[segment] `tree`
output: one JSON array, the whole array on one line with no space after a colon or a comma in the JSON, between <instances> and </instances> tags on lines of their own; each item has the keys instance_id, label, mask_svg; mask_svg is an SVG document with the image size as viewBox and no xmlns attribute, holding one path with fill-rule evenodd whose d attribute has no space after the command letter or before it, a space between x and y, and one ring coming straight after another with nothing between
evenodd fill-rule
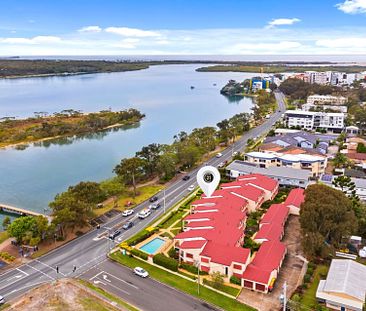
<instances>
[{"instance_id":1,"label":"tree","mask_svg":"<svg viewBox=\"0 0 366 311\"><path fill-rule=\"evenodd\" d=\"M38 244L44 234L48 229L48 221L46 217L42 216L32 217L34 216L26 216L24 217L20 217L16 219L8 226L7 230L10 236L14 237L19 243L28 244L37 242Z\"/></svg>"},{"instance_id":2,"label":"tree","mask_svg":"<svg viewBox=\"0 0 366 311\"><path fill-rule=\"evenodd\" d=\"M200 151L197 146L192 145L188 145L186 146L182 146L184 147L178 149L178 153L177 154L179 161L182 165L183 166L189 168L193 166L198 160L200 157Z\"/></svg>"},{"instance_id":3,"label":"tree","mask_svg":"<svg viewBox=\"0 0 366 311\"><path fill-rule=\"evenodd\" d=\"M71 210L68 208L64 208L60 210L59 210L54 213L54 217L52 223L57 227L58 227L60 232L63 237L66 237L68 228L72 228L73 229L76 225L78 216L76 212Z\"/></svg>"},{"instance_id":4,"label":"tree","mask_svg":"<svg viewBox=\"0 0 366 311\"><path fill-rule=\"evenodd\" d=\"M100 183L100 187L103 192L109 197L117 195L123 193L125 189L123 182L117 175L116 177L105 180Z\"/></svg>"},{"instance_id":5,"label":"tree","mask_svg":"<svg viewBox=\"0 0 366 311\"><path fill-rule=\"evenodd\" d=\"M352 181L350 177L341 175L335 178L332 183L336 188L340 188L340 190L344 193L353 201L359 201L359 198L356 193L356 186L354 182Z\"/></svg>"},{"instance_id":6,"label":"tree","mask_svg":"<svg viewBox=\"0 0 366 311\"><path fill-rule=\"evenodd\" d=\"M228 142L232 135L230 131L230 125L229 120L225 119L220 122L217 123L217 127L219 128L218 135L219 138L221 142L225 143L226 146Z\"/></svg>"},{"instance_id":7,"label":"tree","mask_svg":"<svg viewBox=\"0 0 366 311\"><path fill-rule=\"evenodd\" d=\"M333 163L336 168L342 168L346 166L348 162L348 161L347 157L343 154L339 152L334 156Z\"/></svg>"},{"instance_id":8,"label":"tree","mask_svg":"<svg viewBox=\"0 0 366 311\"><path fill-rule=\"evenodd\" d=\"M114 172L119 176L127 183L132 184L133 188L134 198L136 195L136 187L137 179L143 175L145 161L139 158L136 157L132 158L122 159L120 163L115 167Z\"/></svg>"},{"instance_id":9,"label":"tree","mask_svg":"<svg viewBox=\"0 0 366 311\"><path fill-rule=\"evenodd\" d=\"M160 177L164 180L169 180L173 177L175 176L177 160L177 156L173 153L171 152L167 152L162 154L159 158L157 165L157 170L159 174Z\"/></svg>"},{"instance_id":10,"label":"tree","mask_svg":"<svg viewBox=\"0 0 366 311\"><path fill-rule=\"evenodd\" d=\"M316 184L308 187L305 191L305 200L301 207L300 214L300 220L302 236L302 242L305 253L310 257L323 256L327 249L333 247L337 247L342 237L357 232L357 220L353 211L351 202L347 196L340 191L321 184Z\"/></svg>"},{"instance_id":11,"label":"tree","mask_svg":"<svg viewBox=\"0 0 366 311\"><path fill-rule=\"evenodd\" d=\"M5 230L11 223L11 220L9 216L6 216L3 221L2 225Z\"/></svg>"},{"instance_id":12,"label":"tree","mask_svg":"<svg viewBox=\"0 0 366 311\"><path fill-rule=\"evenodd\" d=\"M150 176L154 175L159 157L161 149L159 144L158 144L152 143L154 144L150 144L147 146L142 147L141 151L136 152L136 157L140 158L145 161L147 175Z\"/></svg>"},{"instance_id":13,"label":"tree","mask_svg":"<svg viewBox=\"0 0 366 311\"><path fill-rule=\"evenodd\" d=\"M93 182L81 182L77 184L78 185L68 187L68 191L75 197L76 200L84 202L90 204L94 204L94 205L106 199L106 195L102 189L101 188L99 183Z\"/></svg>"},{"instance_id":14,"label":"tree","mask_svg":"<svg viewBox=\"0 0 366 311\"><path fill-rule=\"evenodd\" d=\"M213 287L217 289L218 289L223 286L224 281L224 277L219 271L211 273L211 279L213 283Z\"/></svg>"}]
</instances>

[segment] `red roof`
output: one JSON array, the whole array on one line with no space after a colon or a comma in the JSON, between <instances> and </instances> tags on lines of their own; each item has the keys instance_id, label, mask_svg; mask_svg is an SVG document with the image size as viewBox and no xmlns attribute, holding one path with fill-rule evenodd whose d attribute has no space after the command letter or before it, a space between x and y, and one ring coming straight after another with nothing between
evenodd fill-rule
<instances>
[{"instance_id":1,"label":"red roof","mask_svg":"<svg viewBox=\"0 0 366 311\"><path fill-rule=\"evenodd\" d=\"M254 239L264 239L270 241L276 240L280 240L283 234L284 229L283 229L282 225L275 223L270 223L268 224L263 224L255 236Z\"/></svg>"},{"instance_id":2,"label":"red roof","mask_svg":"<svg viewBox=\"0 0 366 311\"><path fill-rule=\"evenodd\" d=\"M186 228L190 228L205 227L211 227L213 228L215 224L215 221L213 220L205 220L201 221L193 221L186 224L185 225Z\"/></svg>"},{"instance_id":3,"label":"red roof","mask_svg":"<svg viewBox=\"0 0 366 311\"><path fill-rule=\"evenodd\" d=\"M196 240L194 241L186 241L182 243L179 247L181 249L201 249L207 242L208 241L200 240Z\"/></svg>"},{"instance_id":4,"label":"red roof","mask_svg":"<svg viewBox=\"0 0 366 311\"><path fill-rule=\"evenodd\" d=\"M260 247L256 255L251 263L247 267L242 276L244 279L264 284L268 284L271 272L275 270L279 269L281 262L285 255L286 251L286 246L278 240L273 240L275 241L264 242Z\"/></svg>"},{"instance_id":5,"label":"red roof","mask_svg":"<svg viewBox=\"0 0 366 311\"><path fill-rule=\"evenodd\" d=\"M201 256L210 257L211 261L217 263L225 265L230 266L232 262L242 263L245 264L250 256L250 250L240 247L233 247L223 246L214 242L208 242L200 254Z\"/></svg>"},{"instance_id":6,"label":"red roof","mask_svg":"<svg viewBox=\"0 0 366 311\"><path fill-rule=\"evenodd\" d=\"M190 230L184 231L180 233L175 236L175 239L190 239L195 238L196 240L201 239L201 240L203 239L207 240L207 237L210 231L210 229L199 229L195 230Z\"/></svg>"},{"instance_id":7,"label":"red roof","mask_svg":"<svg viewBox=\"0 0 366 311\"><path fill-rule=\"evenodd\" d=\"M258 174L250 174L248 175L239 176L236 180L246 183L251 183L256 185L266 190L270 191L274 191L278 186L278 181L266 176Z\"/></svg>"},{"instance_id":8,"label":"red roof","mask_svg":"<svg viewBox=\"0 0 366 311\"><path fill-rule=\"evenodd\" d=\"M304 201L305 197L304 196L304 189L300 188L296 188L291 190L284 204L288 206L291 205L295 206L299 208L300 208L300 206Z\"/></svg>"},{"instance_id":9,"label":"red roof","mask_svg":"<svg viewBox=\"0 0 366 311\"><path fill-rule=\"evenodd\" d=\"M366 160L366 153L347 153L346 156L351 159L356 160Z\"/></svg>"},{"instance_id":10,"label":"red roof","mask_svg":"<svg viewBox=\"0 0 366 311\"><path fill-rule=\"evenodd\" d=\"M282 204L272 204L261 220L260 222L261 224L268 223L275 223L281 226L283 226L288 217L289 209L286 205Z\"/></svg>"},{"instance_id":11,"label":"red roof","mask_svg":"<svg viewBox=\"0 0 366 311\"><path fill-rule=\"evenodd\" d=\"M225 189L227 191L238 195L255 202L259 202L262 195L263 195L263 191L249 184L244 187L239 188Z\"/></svg>"}]
</instances>

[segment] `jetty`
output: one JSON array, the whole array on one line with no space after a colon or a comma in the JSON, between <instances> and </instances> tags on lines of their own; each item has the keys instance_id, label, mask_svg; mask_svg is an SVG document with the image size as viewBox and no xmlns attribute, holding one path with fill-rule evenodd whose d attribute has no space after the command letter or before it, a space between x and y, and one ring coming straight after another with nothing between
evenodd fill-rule
<instances>
[{"instance_id":1,"label":"jetty","mask_svg":"<svg viewBox=\"0 0 366 311\"><path fill-rule=\"evenodd\" d=\"M48 215L25 209L12 206L6 204L0 203L0 212L8 213L10 214L14 214L22 216L42 216L46 217L50 222L52 219L52 217Z\"/></svg>"}]
</instances>

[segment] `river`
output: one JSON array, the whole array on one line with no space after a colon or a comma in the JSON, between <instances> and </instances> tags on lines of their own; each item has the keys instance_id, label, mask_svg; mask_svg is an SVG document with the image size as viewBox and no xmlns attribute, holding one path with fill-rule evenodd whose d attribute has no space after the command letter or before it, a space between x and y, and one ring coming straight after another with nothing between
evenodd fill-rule
<instances>
[{"instance_id":1,"label":"river","mask_svg":"<svg viewBox=\"0 0 366 311\"><path fill-rule=\"evenodd\" d=\"M194 70L202 65L167 65L163 66L153 66L146 70L117 73L106 73L60 77L28 78L0 80L0 117L8 116L25 117L31 116L37 111L55 112L70 108L90 112L110 108L114 110L120 110L131 107L137 108L146 115L139 126L81 137L57 140L51 143L32 145L23 151L10 148L0 150L0 202L41 212L47 207L56 194L83 180L99 181L112 176L112 168L124 157L130 157L143 146L152 143L171 143L175 134L182 130L189 131L196 127L213 126L219 121L240 112L249 112L253 104L251 98L246 98L230 101L219 93L220 88L230 79L243 80L254 75L253 73L202 73Z\"/></svg>"}]
</instances>

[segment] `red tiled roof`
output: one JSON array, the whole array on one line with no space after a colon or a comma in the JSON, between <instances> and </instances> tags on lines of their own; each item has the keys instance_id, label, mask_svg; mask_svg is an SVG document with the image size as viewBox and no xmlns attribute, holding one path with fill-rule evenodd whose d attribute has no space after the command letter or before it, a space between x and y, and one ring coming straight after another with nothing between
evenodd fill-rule
<instances>
[{"instance_id":1,"label":"red tiled roof","mask_svg":"<svg viewBox=\"0 0 366 311\"><path fill-rule=\"evenodd\" d=\"M214 220L205 220L201 221L196 221L190 222L186 224L185 225L186 228L190 228L205 227L210 227L214 228L215 222Z\"/></svg>"},{"instance_id":2,"label":"red tiled roof","mask_svg":"<svg viewBox=\"0 0 366 311\"><path fill-rule=\"evenodd\" d=\"M204 213L195 213L187 215L184 219L184 220L188 221L192 221L192 220L196 221L201 220L209 220L214 219L217 214L217 212L208 212Z\"/></svg>"},{"instance_id":3,"label":"red tiled roof","mask_svg":"<svg viewBox=\"0 0 366 311\"><path fill-rule=\"evenodd\" d=\"M349 153L345 154L348 158L355 160L366 160L366 153Z\"/></svg>"},{"instance_id":4,"label":"red tiled roof","mask_svg":"<svg viewBox=\"0 0 366 311\"><path fill-rule=\"evenodd\" d=\"M286 246L278 240L273 240L275 241L264 242L259 249L253 261L249 264L244 272L242 277L247 280L264 284L268 284L271 272L278 269L280 266L281 262L285 255L286 251Z\"/></svg>"},{"instance_id":5,"label":"red tiled roof","mask_svg":"<svg viewBox=\"0 0 366 311\"><path fill-rule=\"evenodd\" d=\"M260 197L263 195L263 191L249 184L244 187L238 188L228 189L224 189L227 191L233 193L255 202L259 202L260 201Z\"/></svg>"},{"instance_id":6,"label":"red tiled roof","mask_svg":"<svg viewBox=\"0 0 366 311\"><path fill-rule=\"evenodd\" d=\"M199 229L195 230L191 230L185 231L180 233L175 236L175 239L188 239L192 238L199 239L203 239L207 240L207 236L209 235L210 229Z\"/></svg>"},{"instance_id":7,"label":"red tiled roof","mask_svg":"<svg viewBox=\"0 0 366 311\"><path fill-rule=\"evenodd\" d=\"M263 224L259 230L255 235L254 239L264 239L270 241L276 240L280 240L282 236L284 230L282 226L282 225L275 223L266 223L268 224Z\"/></svg>"},{"instance_id":8,"label":"red tiled roof","mask_svg":"<svg viewBox=\"0 0 366 311\"><path fill-rule=\"evenodd\" d=\"M201 249L207 242L208 241L200 240L196 240L194 241L186 241L182 243L179 247L181 249Z\"/></svg>"},{"instance_id":9,"label":"red tiled roof","mask_svg":"<svg viewBox=\"0 0 366 311\"><path fill-rule=\"evenodd\" d=\"M211 261L217 263L225 265L230 266L232 262L236 262L245 264L250 256L250 250L240 247L231 247L223 246L214 242L208 242L202 251L200 255L203 256L210 257Z\"/></svg>"},{"instance_id":10,"label":"red tiled roof","mask_svg":"<svg viewBox=\"0 0 366 311\"><path fill-rule=\"evenodd\" d=\"M304 197L304 190L301 188L297 188L291 190L284 204L288 206L291 205L295 206L299 208L300 208L301 203L303 203L305 198Z\"/></svg>"},{"instance_id":11,"label":"red tiled roof","mask_svg":"<svg viewBox=\"0 0 366 311\"><path fill-rule=\"evenodd\" d=\"M272 204L261 220L260 222L261 224L268 223L275 223L281 226L283 226L288 216L289 210L289 209L286 205L282 204Z\"/></svg>"},{"instance_id":12,"label":"red tiled roof","mask_svg":"<svg viewBox=\"0 0 366 311\"><path fill-rule=\"evenodd\" d=\"M236 180L243 182L248 182L256 185L262 188L267 190L272 191L276 189L278 185L278 181L266 176L258 174L250 174L248 175L239 176Z\"/></svg>"}]
</instances>

